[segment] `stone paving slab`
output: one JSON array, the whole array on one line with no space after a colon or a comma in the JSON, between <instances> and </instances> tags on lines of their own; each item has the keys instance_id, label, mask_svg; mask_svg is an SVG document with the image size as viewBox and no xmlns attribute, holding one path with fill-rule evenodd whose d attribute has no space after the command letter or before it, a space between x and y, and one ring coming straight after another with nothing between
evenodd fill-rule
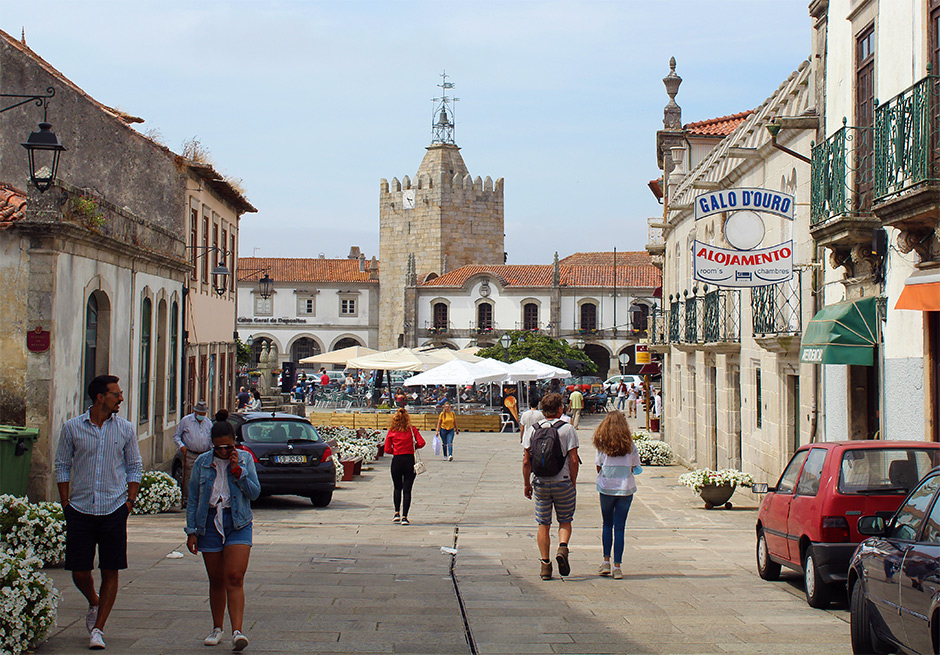
<instances>
[{"instance_id":1,"label":"stone paving slab","mask_svg":"<svg viewBox=\"0 0 940 655\"><path fill-rule=\"evenodd\" d=\"M848 653L850 649L846 609L815 610L807 607L797 578L768 583L757 578L753 560L756 497L739 491L732 500L735 509L709 511L677 480L681 467L645 468L627 525L624 580L596 577L600 554L600 515L594 481L589 429L598 421L589 417L580 433L583 465L571 547L572 575L546 582L539 579L532 503L522 496L518 434L459 434L454 463L426 456L429 472L416 480L410 527L391 524L390 458L381 458L353 483L343 483L329 508L314 508L302 497L271 497L255 503L255 544L246 581L249 653L470 653L450 574L451 559L439 547L453 545L455 525L459 528L455 571L479 654L535 653ZM201 641L210 628L206 581L202 560L185 552L182 512L130 518L129 570L122 573L119 597L107 629L108 652L141 654L208 653ZM38 653L72 654L88 652L83 603L65 571L49 571L61 593L59 627ZM186 553L183 559L164 559L173 550Z\"/></svg>"}]
</instances>

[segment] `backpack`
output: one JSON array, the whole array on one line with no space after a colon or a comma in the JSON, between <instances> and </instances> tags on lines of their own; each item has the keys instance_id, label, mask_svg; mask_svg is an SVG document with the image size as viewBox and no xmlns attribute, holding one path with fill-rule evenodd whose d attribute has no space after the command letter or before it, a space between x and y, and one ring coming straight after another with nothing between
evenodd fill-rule
<instances>
[{"instance_id":1,"label":"backpack","mask_svg":"<svg viewBox=\"0 0 940 655\"><path fill-rule=\"evenodd\" d=\"M565 422L560 419L546 426L539 423L536 427L530 443L529 449L532 471L536 477L551 477L557 475L563 468L567 455L562 452L558 430Z\"/></svg>"}]
</instances>

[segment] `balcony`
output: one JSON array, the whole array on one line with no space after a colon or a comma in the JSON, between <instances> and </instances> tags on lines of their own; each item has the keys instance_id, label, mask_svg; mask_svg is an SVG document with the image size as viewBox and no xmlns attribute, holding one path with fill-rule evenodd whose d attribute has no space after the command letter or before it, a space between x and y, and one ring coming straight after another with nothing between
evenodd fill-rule
<instances>
[{"instance_id":1,"label":"balcony","mask_svg":"<svg viewBox=\"0 0 940 655\"><path fill-rule=\"evenodd\" d=\"M730 349L736 349L740 343L740 291L728 289L718 289L704 294L704 308L702 340L712 349L723 344L730 346Z\"/></svg>"},{"instance_id":2,"label":"balcony","mask_svg":"<svg viewBox=\"0 0 940 655\"><path fill-rule=\"evenodd\" d=\"M655 307L651 312L649 318L649 331L650 341L653 346L667 346L669 343L669 311L665 311ZM663 348L654 348L659 352Z\"/></svg>"},{"instance_id":3,"label":"balcony","mask_svg":"<svg viewBox=\"0 0 940 655\"><path fill-rule=\"evenodd\" d=\"M652 256L660 256L664 255L665 249L665 244L663 230L665 226L662 217L650 217L648 220L648 239L646 249Z\"/></svg>"},{"instance_id":4,"label":"balcony","mask_svg":"<svg viewBox=\"0 0 940 655\"><path fill-rule=\"evenodd\" d=\"M699 295L697 288L690 294L684 292L683 297L670 297L670 309L663 314L654 314L653 335L653 343L662 345L669 344L684 350L693 350L705 346L710 350L727 351L737 350L740 346L740 294L738 290L721 289L708 291L706 285L704 294Z\"/></svg>"},{"instance_id":5,"label":"balcony","mask_svg":"<svg viewBox=\"0 0 940 655\"><path fill-rule=\"evenodd\" d=\"M873 129L844 125L824 142L814 146L812 150L811 183L810 229L814 239L820 244L842 254L836 259L845 259L850 249L856 245L871 242L871 230L881 225L872 212Z\"/></svg>"},{"instance_id":6,"label":"balcony","mask_svg":"<svg viewBox=\"0 0 940 655\"><path fill-rule=\"evenodd\" d=\"M940 77L929 75L887 102L875 108L875 149L874 212L884 225L895 227L902 231L898 241L902 252L917 251L923 260L936 258L938 247L933 231L937 224L940 211L940 140L937 135L940 124L940 100L938 96Z\"/></svg>"},{"instance_id":7,"label":"balcony","mask_svg":"<svg viewBox=\"0 0 940 655\"><path fill-rule=\"evenodd\" d=\"M801 282L801 273L791 280L775 285L751 288L752 332L757 343L768 350L779 353L794 353L798 350L802 331Z\"/></svg>"}]
</instances>

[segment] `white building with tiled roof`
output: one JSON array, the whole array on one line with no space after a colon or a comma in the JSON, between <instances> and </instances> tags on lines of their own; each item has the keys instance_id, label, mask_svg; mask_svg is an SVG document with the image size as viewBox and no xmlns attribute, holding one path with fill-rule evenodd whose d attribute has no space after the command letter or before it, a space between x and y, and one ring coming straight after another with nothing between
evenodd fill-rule
<instances>
[{"instance_id":1,"label":"white building with tiled roof","mask_svg":"<svg viewBox=\"0 0 940 655\"><path fill-rule=\"evenodd\" d=\"M379 274L377 259L367 260L357 247L353 247L348 258L239 258L239 269L242 273L238 288L238 331L240 339L245 342L251 341L254 354L252 365L257 365L263 343L271 343L276 350L280 367L289 362L296 364L305 357L356 345L378 349L378 312ZM266 274L275 280L273 292L267 299L261 296L257 283L258 278Z\"/></svg>"}]
</instances>

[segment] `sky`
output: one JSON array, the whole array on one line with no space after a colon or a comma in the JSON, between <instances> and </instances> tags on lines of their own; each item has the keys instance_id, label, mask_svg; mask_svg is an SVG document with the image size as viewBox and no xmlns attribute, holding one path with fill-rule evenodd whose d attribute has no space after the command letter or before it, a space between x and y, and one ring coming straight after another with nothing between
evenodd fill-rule
<instances>
[{"instance_id":1,"label":"sky","mask_svg":"<svg viewBox=\"0 0 940 655\"><path fill-rule=\"evenodd\" d=\"M504 177L506 251L509 263L550 263L554 252L645 249L648 218L663 212L646 184L658 176L654 142L667 98L661 81L673 55L683 82L677 97L684 124L757 107L809 56L811 32L806 0L439 1L291 0L248 1L46 0L42 3L0 0L0 28L18 38L25 27L27 45L97 100L146 120L138 129L155 135L176 153L194 136L210 152L217 169L241 182L257 213L242 216L239 255L271 257L344 257L354 244L370 257L378 254L378 199L380 178L414 176L431 138L433 103L445 69L457 98L455 140L473 177Z\"/></svg>"}]
</instances>

